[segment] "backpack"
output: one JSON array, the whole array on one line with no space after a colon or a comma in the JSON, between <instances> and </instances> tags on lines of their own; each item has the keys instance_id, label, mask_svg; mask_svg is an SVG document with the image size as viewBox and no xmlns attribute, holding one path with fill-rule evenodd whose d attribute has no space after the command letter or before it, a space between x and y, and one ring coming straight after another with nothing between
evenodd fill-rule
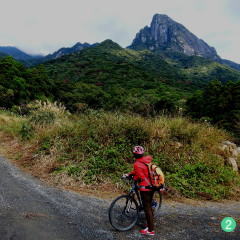
<instances>
[{"instance_id":1,"label":"backpack","mask_svg":"<svg viewBox=\"0 0 240 240\"><path fill-rule=\"evenodd\" d=\"M156 165L152 163L147 164L145 163L147 165L149 173L150 179L150 183L151 181L152 186L156 187L160 187L163 183L164 185L164 175L161 169L161 168Z\"/></svg>"}]
</instances>

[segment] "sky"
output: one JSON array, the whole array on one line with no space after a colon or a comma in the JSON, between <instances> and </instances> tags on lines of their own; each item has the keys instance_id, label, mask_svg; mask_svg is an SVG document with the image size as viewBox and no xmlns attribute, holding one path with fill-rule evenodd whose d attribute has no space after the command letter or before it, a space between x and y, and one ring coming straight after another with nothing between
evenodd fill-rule
<instances>
[{"instance_id":1,"label":"sky","mask_svg":"<svg viewBox=\"0 0 240 240\"><path fill-rule=\"evenodd\" d=\"M47 54L55 51L62 47L71 47L77 42L86 42L91 43L100 42L106 39L111 39L119 44L123 47L130 45L137 32L146 25L150 25L153 15L157 13L166 14L174 20L182 24L197 36L215 48L221 57L240 63L240 0L133 0L89 0L85 1L81 0L0 0L1 11L0 16L0 46L15 46L28 53L33 54Z\"/></svg>"}]
</instances>

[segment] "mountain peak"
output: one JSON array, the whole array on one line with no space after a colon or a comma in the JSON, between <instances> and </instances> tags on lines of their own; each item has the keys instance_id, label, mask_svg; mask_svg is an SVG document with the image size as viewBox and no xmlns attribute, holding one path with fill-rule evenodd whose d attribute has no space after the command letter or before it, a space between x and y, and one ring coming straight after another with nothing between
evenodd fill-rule
<instances>
[{"instance_id":1,"label":"mountain peak","mask_svg":"<svg viewBox=\"0 0 240 240\"><path fill-rule=\"evenodd\" d=\"M168 15L164 14L155 14L153 17L152 21L157 22L172 21L173 21Z\"/></svg>"},{"instance_id":2,"label":"mountain peak","mask_svg":"<svg viewBox=\"0 0 240 240\"><path fill-rule=\"evenodd\" d=\"M91 45L89 43L83 42L85 43L78 42L71 48L85 47L89 47Z\"/></svg>"},{"instance_id":3,"label":"mountain peak","mask_svg":"<svg viewBox=\"0 0 240 240\"><path fill-rule=\"evenodd\" d=\"M207 58L216 61L220 61L220 58L217 54L216 50L200 39L192 33L186 28L181 24L175 21L168 16L164 14L155 14L152 19L150 27L147 26L140 30L137 34L130 47L128 47L137 50L147 49L153 51L161 51L168 50L183 53L189 56L199 56Z\"/></svg>"},{"instance_id":4,"label":"mountain peak","mask_svg":"<svg viewBox=\"0 0 240 240\"><path fill-rule=\"evenodd\" d=\"M105 40L98 45L99 46L108 48L115 49L119 50L122 49L120 45L110 39L107 39Z\"/></svg>"}]
</instances>

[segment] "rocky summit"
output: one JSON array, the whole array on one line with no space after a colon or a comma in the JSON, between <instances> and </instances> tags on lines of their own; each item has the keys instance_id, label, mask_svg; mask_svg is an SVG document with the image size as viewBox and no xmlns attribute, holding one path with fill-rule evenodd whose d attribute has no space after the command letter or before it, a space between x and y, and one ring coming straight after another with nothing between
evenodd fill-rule
<instances>
[{"instance_id":1,"label":"rocky summit","mask_svg":"<svg viewBox=\"0 0 240 240\"><path fill-rule=\"evenodd\" d=\"M185 54L189 56L199 56L210 59L216 61L221 61L221 59L218 55L215 49L202 40L197 37L181 24L173 20L166 15L162 14L154 14L150 27L147 26L140 30L140 32L136 34L136 36L129 48L137 50L147 49L153 51L159 51L168 50L176 52L180 52Z\"/></svg>"}]
</instances>

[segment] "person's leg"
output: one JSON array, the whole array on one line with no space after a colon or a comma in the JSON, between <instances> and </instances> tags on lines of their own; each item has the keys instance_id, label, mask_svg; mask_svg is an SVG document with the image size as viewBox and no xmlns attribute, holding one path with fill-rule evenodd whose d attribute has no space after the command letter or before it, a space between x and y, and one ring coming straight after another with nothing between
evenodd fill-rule
<instances>
[{"instance_id":1,"label":"person's leg","mask_svg":"<svg viewBox=\"0 0 240 240\"><path fill-rule=\"evenodd\" d=\"M151 207L153 195L153 191L142 191L140 192L143 204L146 217L148 227L148 231L151 232L154 230L153 216L152 205Z\"/></svg>"}]
</instances>

